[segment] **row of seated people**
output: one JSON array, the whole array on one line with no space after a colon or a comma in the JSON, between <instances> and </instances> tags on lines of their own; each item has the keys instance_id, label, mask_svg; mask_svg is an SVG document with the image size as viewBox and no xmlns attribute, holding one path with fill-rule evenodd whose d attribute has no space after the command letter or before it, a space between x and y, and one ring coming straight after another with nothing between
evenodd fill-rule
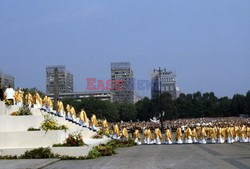
<instances>
[{"instance_id":1,"label":"row of seated people","mask_svg":"<svg viewBox=\"0 0 250 169\"><path fill-rule=\"evenodd\" d=\"M53 103L51 98L47 96L46 96L42 99L38 92L35 92L33 96L29 93L28 93L24 96L23 97L23 93L20 88L15 92L14 99L14 104L20 106L20 107L24 105L22 101L25 101L25 105L29 107L30 108L37 108L56 116L65 118L65 119L83 127L87 127L90 123L89 128L94 131L97 131L97 123L98 123L95 115L93 114L90 121L88 119L85 111L82 109L78 118L74 107L68 104L67 104L66 108L66 112L62 101L58 100L56 104L56 110L53 110Z\"/></svg>"},{"instance_id":2,"label":"row of seated people","mask_svg":"<svg viewBox=\"0 0 250 169\"><path fill-rule=\"evenodd\" d=\"M250 142L250 127L242 126L236 126L220 127L212 126L208 127L198 126L192 129L188 127L188 129L187 127L183 133L181 129L182 128L177 128L174 140L172 137L172 132L170 129L166 129L165 132L165 143L168 144L177 143L175 144L180 144L187 143L185 144L198 143L202 144L211 143L213 144L218 143L230 143L239 142L243 143ZM145 129L141 134L137 129L133 132L133 136L135 143L140 144L138 145L142 144L142 134L144 136L143 142L146 144L161 144L162 142L162 134L159 128L156 128L152 133L150 129ZM112 138L115 139L122 139L127 138L127 140L129 136L127 128L123 128L121 132L120 131L118 125L114 125L113 127L113 131Z\"/></svg>"}]
</instances>

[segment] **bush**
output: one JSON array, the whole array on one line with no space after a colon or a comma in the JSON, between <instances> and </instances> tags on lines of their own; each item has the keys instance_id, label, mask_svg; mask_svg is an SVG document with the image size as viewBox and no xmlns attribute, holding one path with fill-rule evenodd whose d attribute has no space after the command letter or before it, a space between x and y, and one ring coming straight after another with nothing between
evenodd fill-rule
<instances>
[{"instance_id":1,"label":"bush","mask_svg":"<svg viewBox=\"0 0 250 169\"><path fill-rule=\"evenodd\" d=\"M35 159L50 158L54 158L55 156L51 151L51 149L49 147L45 148L41 147L41 148L34 149L29 151L27 151L22 155L19 157L22 159Z\"/></svg>"},{"instance_id":2,"label":"bush","mask_svg":"<svg viewBox=\"0 0 250 169\"><path fill-rule=\"evenodd\" d=\"M69 146L82 146L86 145L83 141L81 133L72 133L74 134L69 134L68 138L66 139L65 144Z\"/></svg>"},{"instance_id":3,"label":"bush","mask_svg":"<svg viewBox=\"0 0 250 169\"><path fill-rule=\"evenodd\" d=\"M118 148L129 147L134 146L136 145L133 140L129 139L131 140L126 141L118 140L113 140L109 142L106 144L102 144L93 148L89 153L87 157L87 159L92 159L97 158L101 156L110 156L116 154L115 149Z\"/></svg>"},{"instance_id":4,"label":"bush","mask_svg":"<svg viewBox=\"0 0 250 169\"><path fill-rule=\"evenodd\" d=\"M41 123L41 128L47 132L47 131L52 130L62 130L67 131L68 127L64 125L58 125L57 121L53 119L53 118L48 115L46 115L44 116L45 120Z\"/></svg>"},{"instance_id":5,"label":"bush","mask_svg":"<svg viewBox=\"0 0 250 169\"><path fill-rule=\"evenodd\" d=\"M11 106L12 104L13 103L9 100L5 99L4 102L6 106Z\"/></svg>"},{"instance_id":6,"label":"bush","mask_svg":"<svg viewBox=\"0 0 250 169\"><path fill-rule=\"evenodd\" d=\"M114 154L116 154L115 149L114 147L107 145L102 144L96 147L98 151L101 155L102 156L110 156Z\"/></svg>"},{"instance_id":7,"label":"bush","mask_svg":"<svg viewBox=\"0 0 250 169\"><path fill-rule=\"evenodd\" d=\"M61 161L62 160L84 160L87 158L84 156L75 157L73 156L68 156L64 155L66 156L61 156L59 157Z\"/></svg>"},{"instance_id":8,"label":"bush","mask_svg":"<svg viewBox=\"0 0 250 169\"><path fill-rule=\"evenodd\" d=\"M7 155L5 156L0 156L0 159L4 160L9 159L18 159L18 156L14 155L16 156Z\"/></svg>"},{"instance_id":9,"label":"bush","mask_svg":"<svg viewBox=\"0 0 250 169\"><path fill-rule=\"evenodd\" d=\"M98 134L95 135L90 138L97 139L102 139L104 137L102 135Z\"/></svg>"},{"instance_id":10,"label":"bush","mask_svg":"<svg viewBox=\"0 0 250 169\"><path fill-rule=\"evenodd\" d=\"M81 133L71 133L71 135L70 133L66 139L63 144L54 144L53 147L70 147L74 146L72 147L76 146L74 147L82 146L86 145L83 141Z\"/></svg>"},{"instance_id":11,"label":"bush","mask_svg":"<svg viewBox=\"0 0 250 169\"><path fill-rule=\"evenodd\" d=\"M97 132L98 134L104 136L102 135L109 136L110 134L110 132L108 128L104 129L102 129Z\"/></svg>"},{"instance_id":12,"label":"bush","mask_svg":"<svg viewBox=\"0 0 250 169\"><path fill-rule=\"evenodd\" d=\"M12 116L19 116L32 115L32 114L29 108L25 106L24 106L20 108L18 108L20 109L16 112L11 113Z\"/></svg>"},{"instance_id":13,"label":"bush","mask_svg":"<svg viewBox=\"0 0 250 169\"><path fill-rule=\"evenodd\" d=\"M87 159L92 159L96 158L101 157L101 153L98 151L96 147L94 147L89 153L87 157Z\"/></svg>"},{"instance_id":14,"label":"bush","mask_svg":"<svg viewBox=\"0 0 250 169\"><path fill-rule=\"evenodd\" d=\"M42 129L36 128L30 127L30 129L29 127L27 131L40 131Z\"/></svg>"}]
</instances>

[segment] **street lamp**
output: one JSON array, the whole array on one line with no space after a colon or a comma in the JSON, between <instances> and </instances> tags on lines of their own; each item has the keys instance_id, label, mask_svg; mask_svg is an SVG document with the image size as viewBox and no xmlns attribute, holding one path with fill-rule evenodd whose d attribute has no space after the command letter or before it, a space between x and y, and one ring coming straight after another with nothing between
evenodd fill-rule
<instances>
[{"instance_id":1,"label":"street lamp","mask_svg":"<svg viewBox=\"0 0 250 169\"><path fill-rule=\"evenodd\" d=\"M161 131L162 132L164 132L163 115L164 116L162 109L161 102L161 85L162 87L161 82L161 69L159 66L159 79L158 77L159 81L159 84L158 82L159 86L158 91L159 89L158 96L158 100L159 98L158 104L160 117Z\"/></svg>"}]
</instances>

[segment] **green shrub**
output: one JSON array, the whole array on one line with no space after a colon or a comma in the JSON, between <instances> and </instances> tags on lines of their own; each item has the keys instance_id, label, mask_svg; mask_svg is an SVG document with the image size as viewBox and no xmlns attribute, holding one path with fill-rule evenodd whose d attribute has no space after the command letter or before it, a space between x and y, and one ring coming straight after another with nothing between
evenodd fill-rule
<instances>
[{"instance_id":1,"label":"green shrub","mask_svg":"<svg viewBox=\"0 0 250 169\"><path fill-rule=\"evenodd\" d=\"M38 148L28 151L27 151L22 155L19 157L22 159L38 159L49 158L53 158L56 156L50 151L52 150L48 147L46 148L40 147L42 148Z\"/></svg>"},{"instance_id":2,"label":"green shrub","mask_svg":"<svg viewBox=\"0 0 250 169\"><path fill-rule=\"evenodd\" d=\"M109 145L115 146L117 148L129 147L134 146L137 144L131 139L125 141L119 140L113 140L107 143Z\"/></svg>"},{"instance_id":3,"label":"green shrub","mask_svg":"<svg viewBox=\"0 0 250 169\"><path fill-rule=\"evenodd\" d=\"M100 157L101 157L101 153L98 151L96 147L94 147L88 154L87 159L94 159Z\"/></svg>"},{"instance_id":4,"label":"green shrub","mask_svg":"<svg viewBox=\"0 0 250 169\"><path fill-rule=\"evenodd\" d=\"M66 139L63 144L54 144L53 147L77 147L86 145L83 141L81 133L71 133L71 135L70 133Z\"/></svg>"},{"instance_id":5,"label":"green shrub","mask_svg":"<svg viewBox=\"0 0 250 169\"><path fill-rule=\"evenodd\" d=\"M19 116L32 115L31 111L30 110L27 106L22 106L24 107L18 108L20 109L16 112L11 113L12 116Z\"/></svg>"},{"instance_id":6,"label":"green shrub","mask_svg":"<svg viewBox=\"0 0 250 169\"><path fill-rule=\"evenodd\" d=\"M102 156L110 156L114 154L116 154L114 147L107 145L102 144L96 147L98 151L101 155Z\"/></svg>"},{"instance_id":7,"label":"green shrub","mask_svg":"<svg viewBox=\"0 0 250 169\"><path fill-rule=\"evenodd\" d=\"M64 155L66 156L61 156L59 157L61 161L62 160L84 160L87 158L85 156L81 156L77 157L73 156L68 156Z\"/></svg>"},{"instance_id":8,"label":"green shrub","mask_svg":"<svg viewBox=\"0 0 250 169\"><path fill-rule=\"evenodd\" d=\"M5 156L0 156L0 159L4 160L7 159L18 159L18 156L14 155L16 156L7 155Z\"/></svg>"},{"instance_id":9,"label":"green shrub","mask_svg":"<svg viewBox=\"0 0 250 169\"><path fill-rule=\"evenodd\" d=\"M95 135L90 138L97 139L102 139L104 137L102 135L98 134Z\"/></svg>"},{"instance_id":10,"label":"green shrub","mask_svg":"<svg viewBox=\"0 0 250 169\"><path fill-rule=\"evenodd\" d=\"M46 115L44 116L45 120L41 123L41 128L47 132L47 131L52 130L62 130L67 131L68 127L64 125L59 125L56 120L49 116L50 115Z\"/></svg>"},{"instance_id":11,"label":"green shrub","mask_svg":"<svg viewBox=\"0 0 250 169\"><path fill-rule=\"evenodd\" d=\"M40 131L42 129L36 128L30 127L30 129L29 127L27 131Z\"/></svg>"}]
</instances>

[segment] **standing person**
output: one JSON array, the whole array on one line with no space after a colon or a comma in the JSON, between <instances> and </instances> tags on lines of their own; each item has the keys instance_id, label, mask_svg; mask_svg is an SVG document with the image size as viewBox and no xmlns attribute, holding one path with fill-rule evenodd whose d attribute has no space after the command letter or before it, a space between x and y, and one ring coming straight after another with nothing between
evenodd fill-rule
<instances>
[{"instance_id":1,"label":"standing person","mask_svg":"<svg viewBox=\"0 0 250 169\"><path fill-rule=\"evenodd\" d=\"M18 105L20 107L24 106L23 105L23 91L22 93L21 88L18 88L16 92L15 93L15 99L16 105Z\"/></svg>"},{"instance_id":2,"label":"standing person","mask_svg":"<svg viewBox=\"0 0 250 169\"><path fill-rule=\"evenodd\" d=\"M12 105L14 104L14 100L15 92L13 88L12 88L10 84L7 89L6 88L4 95L5 93L5 98L11 102L11 106Z\"/></svg>"},{"instance_id":3,"label":"standing person","mask_svg":"<svg viewBox=\"0 0 250 169\"><path fill-rule=\"evenodd\" d=\"M3 94L4 96L3 90L0 84L0 101L3 101Z\"/></svg>"},{"instance_id":4,"label":"standing person","mask_svg":"<svg viewBox=\"0 0 250 169\"><path fill-rule=\"evenodd\" d=\"M172 144L172 134L170 129L168 127L165 132L165 138L166 144Z\"/></svg>"},{"instance_id":5,"label":"standing person","mask_svg":"<svg viewBox=\"0 0 250 169\"><path fill-rule=\"evenodd\" d=\"M176 131L175 138L177 144L182 144L183 143L182 138L182 131L180 127L178 127Z\"/></svg>"},{"instance_id":6,"label":"standing person","mask_svg":"<svg viewBox=\"0 0 250 169\"><path fill-rule=\"evenodd\" d=\"M141 145L141 137L138 129L137 128L133 134L134 140L134 141L136 144Z\"/></svg>"},{"instance_id":7,"label":"standing person","mask_svg":"<svg viewBox=\"0 0 250 169\"><path fill-rule=\"evenodd\" d=\"M92 114L91 120L89 121L91 121L90 128L91 130L96 131L97 131L97 128L98 122L95 114Z\"/></svg>"},{"instance_id":8,"label":"standing person","mask_svg":"<svg viewBox=\"0 0 250 169\"><path fill-rule=\"evenodd\" d=\"M158 128L156 128L154 133L155 137L154 143L157 144L161 144L162 134L161 135L161 130Z\"/></svg>"}]
</instances>

